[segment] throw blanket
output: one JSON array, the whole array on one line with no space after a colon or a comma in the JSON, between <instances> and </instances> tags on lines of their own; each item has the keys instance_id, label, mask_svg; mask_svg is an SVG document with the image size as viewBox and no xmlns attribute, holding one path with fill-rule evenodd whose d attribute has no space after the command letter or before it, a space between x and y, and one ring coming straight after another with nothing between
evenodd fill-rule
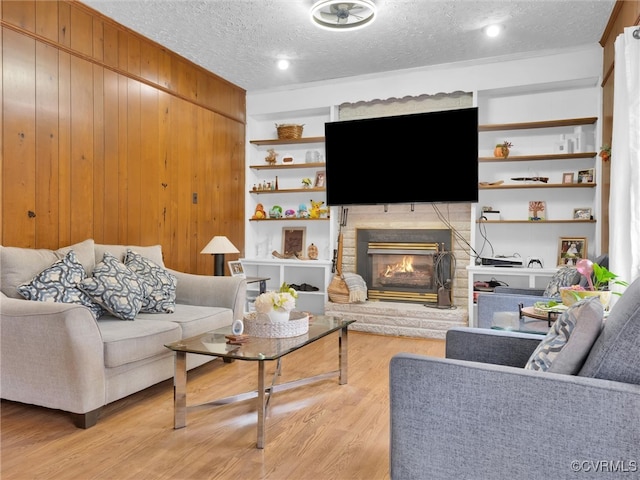
<instances>
[{"instance_id":1,"label":"throw blanket","mask_svg":"<svg viewBox=\"0 0 640 480\"><path fill-rule=\"evenodd\" d=\"M353 273L343 273L342 276L349 290L349 302L362 302L366 301L367 297L367 288L366 284L364 280L360 275Z\"/></svg>"}]
</instances>

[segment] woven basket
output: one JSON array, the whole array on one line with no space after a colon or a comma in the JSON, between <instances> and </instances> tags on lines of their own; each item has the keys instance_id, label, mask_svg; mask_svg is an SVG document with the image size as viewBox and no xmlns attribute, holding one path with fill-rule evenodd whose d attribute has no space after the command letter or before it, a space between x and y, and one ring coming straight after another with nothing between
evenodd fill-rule
<instances>
[{"instance_id":1,"label":"woven basket","mask_svg":"<svg viewBox=\"0 0 640 480\"><path fill-rule=\"evenodd\" d=\"M278 139L298 139L302 137L303 125L291 124L276 124Z\"/></svg>"},{"instance_id":2,"label":"woven basket","mask_svg":"<svg viewBox=\"0 0 640 480\"><path fill-rule=\"evenodd\" d=\"M260 315L256 312L252 312L244 316L244 333L250 336L266 338L284 338L302 335L308 332L309 326L309 318L307 313L291 311L289 321L283 322L273 322L269 320L267 316Z\"/></svg>"},{"instance_id":3,"label":"woven basket","mask_svg":"<svg viewBox=\"0 0 640 480\"><path fill-rule=\"evenodd\" d=\"M332 302L341 304L350 303L350 292L346 283L340 275L335 275L329 285L327 290L329 298Z\"/></svg>"}]
</instances>

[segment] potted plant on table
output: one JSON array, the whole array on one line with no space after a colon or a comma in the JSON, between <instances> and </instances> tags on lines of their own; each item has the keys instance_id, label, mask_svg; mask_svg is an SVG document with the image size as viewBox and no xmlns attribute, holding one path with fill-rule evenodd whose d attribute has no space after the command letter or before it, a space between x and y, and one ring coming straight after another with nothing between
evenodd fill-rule
<instances>
[{"instance_id":1,"label":"potted plant on table","mask_svg":"<svg viewBox=\"0 0 640 480\"><path fill-rule=\"evenodd\" d=\"M560 288L560 291L563 304L569 306L582 299L591 296L599 296L604 307L607 308L612 294L620 296L622 293L609 290L611 285L628 286L628 282L620 279L617 275L610 271L605 267L586 259L581 259L576 263L576 268L580 274L586 278L588 284L588 288L577 285Z\"/></svg>"}]
</instances>

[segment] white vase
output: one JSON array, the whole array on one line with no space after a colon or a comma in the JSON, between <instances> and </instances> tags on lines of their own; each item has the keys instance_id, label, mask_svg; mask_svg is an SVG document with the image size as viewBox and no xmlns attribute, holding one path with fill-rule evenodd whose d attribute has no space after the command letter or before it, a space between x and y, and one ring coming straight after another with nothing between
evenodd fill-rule
<instances>
[{"instance_id":1,"label":"white vase","mask_svg":"<svg viewBox=\"0 0 640 480\"><path fill-rule=\"evenodd\" d=\"M290 312L285 310L271 310L268 314L271 321L274 322L287 322L289 319Z\"/></svg>"}]
</instances>

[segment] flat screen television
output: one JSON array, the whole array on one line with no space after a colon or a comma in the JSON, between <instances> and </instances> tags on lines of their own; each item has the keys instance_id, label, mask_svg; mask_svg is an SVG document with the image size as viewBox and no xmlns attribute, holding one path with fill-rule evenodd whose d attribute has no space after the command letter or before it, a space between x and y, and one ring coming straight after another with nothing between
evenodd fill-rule
<instances>
[{"instance_id":1,"label":"flat screen television","mask_svg":"<svg viewBox=\"0 0 640 480\"><path fill-rule=\"evenodd\" d=\"M325 123L326 171L326 193L328 206L415 203L478 202L478 108L474 107L460 109L374 118L329 122Z\"/></svg>"}]
</instances>

